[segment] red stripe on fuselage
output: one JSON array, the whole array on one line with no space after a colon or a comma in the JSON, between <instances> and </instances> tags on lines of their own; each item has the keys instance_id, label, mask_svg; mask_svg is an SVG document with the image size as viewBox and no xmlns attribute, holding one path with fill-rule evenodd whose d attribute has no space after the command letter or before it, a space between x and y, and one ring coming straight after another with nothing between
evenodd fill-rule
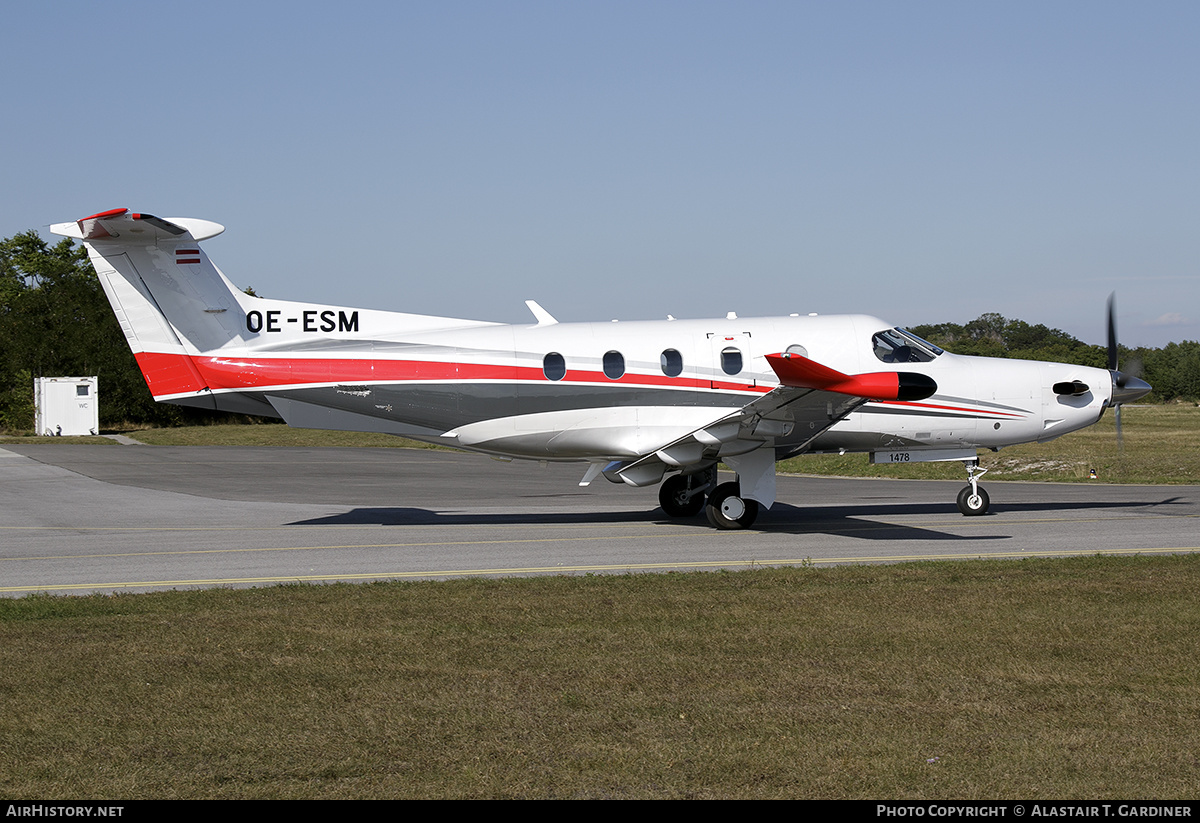
<instances>
[{"instance_id":1,"label":"red stripe on fuselage","mask_svg":"<svg viewBox=\"0 0 1200 823\"><path fill-rule=\"evenodd\" d=\"M988 415L1018 418L1028 416L1028 412L1020 414L993 410L927 403L898 401L876 401L879 405L908 407L918 409L930 409L967 412L979 415Z\"/></svg>"},{"instance_id":2,"label":"red stripe on fuselage","mask_svg":"<svg viewBox=\"0 0 1200 823\"><path fill-rule=\"evenodd\" d=\"M241 357L237 358L198 357L194 360L212 389L241 389L288 385L369 382L394 382L421 380L497 380L532 379L533 375L541 375L540 369L509 366L460 364L450 362L426 361L347 359L298 359Z\"/></svg>"},{"instance_id":3,"label":"red stripe on fuselage","mask_svg":"<svg viewBox=\"0 0 1200 823\"><path fill-rule=\"evenodd\" d=\"M580 383L605 383L754 392L762 394L771 390L770 386L752 386L742 383L715 383L708 380L628 373L618 380L610 380L601 372L570 369L562 381L548 381L541 368L505 365L403 360L308 358L218 357L155 353L138 353L136 357L153 395L160 396L210 390L242 390L265 389L278 386L317 385L334 383L444 381L502 381Z\"/></svg>"},{"instance_id":4,"label":"red stripe on fuselage","mask_svg":"<svg viewBox=\"0 0 1200 823\"><path fill-rule=\"evenodd\" d=\"M205 389L220 390L268 389L274 386L363 382L472 381L492 380L549 383L540 368L430 361L345 359L189 357L185 355L142 352L135 356L154 397L200 392ZM605 383L767 393L771 387L688 378L673 378L662 375L627 374L617 381L610 380L600 372L571 369L560 383ZM918 410L938 410L1014 418L1027 415L953 405L898 401L874 401L880 405Z\"/></svg>"}]
</instances>

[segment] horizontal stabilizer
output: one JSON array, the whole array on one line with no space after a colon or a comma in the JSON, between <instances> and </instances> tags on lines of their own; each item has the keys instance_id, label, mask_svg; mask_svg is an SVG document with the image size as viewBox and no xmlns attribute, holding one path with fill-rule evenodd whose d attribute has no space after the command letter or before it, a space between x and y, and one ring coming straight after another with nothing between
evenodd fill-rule
<instances>
[{"instance_id":1,"label":"horizontal stabilizer","mask_svg":"<svg viewBox=\"0 0 1200 823\"><path fill-rule=\"evenodd\" d=\"M798 388L806 388L837 393L874 400L895 400L914 401L928 398L937 391L937 384L933 379L924 374L905 372L884 372L848 375L825 366L795 353L767 354L767 360L783 385Z\"/></svg>"},{"instance_id":2,"label":"horizontal stabilizer","mask_svg":"<svg viewBox=\"0 0 1200 823\"><path fill-rule=\"evenodd\" d=\"M56 224L50 227L53 233L79 240L92 241L120 241L138 244L152 244L162 240L185 240L189 232L192 240L199 241L213 237L223 232L225 227L215 222L193 218L175 218L165 219L142 213L130 213L128 209L121 208L101 212L70 223Z\"/></svg>"}]
</instances>

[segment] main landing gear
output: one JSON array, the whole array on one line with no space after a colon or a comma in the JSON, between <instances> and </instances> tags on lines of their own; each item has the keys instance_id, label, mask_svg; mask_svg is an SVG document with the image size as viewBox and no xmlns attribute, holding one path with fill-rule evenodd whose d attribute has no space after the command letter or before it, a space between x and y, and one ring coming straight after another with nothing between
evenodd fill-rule
<instances>
[{"instance_id":1,"label":"main landing gear","mask_svg":"<svg viewBox=\"0 0 1200 823\"><path fill-rule=\"evenodd\" d=\"M699 513L705 504L705 493L714 482L709 477L709 471L688 475L678 474L668 477L661 485L659 491L659 501L662 508L667 515L674 518L690 517Z\"/></svg>"},{"instance_id":2,"label":"main landing gear","mask_svg":"<svg viewBox=\"0 0 1200 823\"><path fill-rule=\"evenodd\" d=\"M738 481L718 485L709 497L705 510L709 523L717 529L744 529L750 527L756 519L759 511L759 504L753 500L742 498Z\"/></svg>"},{"instance_id":3,"label":"main landing gear","mask_svg":"<svg viewBox=\"0 0 1200 823\"><path fill-rule=\"evenodd\" d=\"M710 524L719 529L746 529L756 521L760 505L755 501L741 497L740 485L737 481L717 485L715 466L701 472L673 475L665 480L660 487L659 500L661 507L668 516L678 518L695 516L703 509Z\"/></svg>"},{"instance_id":4,"label":"main landing gear","mask_svg":"<svg viewBox=\"0 0 1200 823\"><path fill-rule=\"evenodd\" d=\"M990 504L990 500L986 491L979 486L978 479L989 470L979 468L978 458L964 462L968 475L969 485L963 488L957 496L957 505L961 513L965 516L977 516L986 514Z\"/></svg>"}]
</instances>

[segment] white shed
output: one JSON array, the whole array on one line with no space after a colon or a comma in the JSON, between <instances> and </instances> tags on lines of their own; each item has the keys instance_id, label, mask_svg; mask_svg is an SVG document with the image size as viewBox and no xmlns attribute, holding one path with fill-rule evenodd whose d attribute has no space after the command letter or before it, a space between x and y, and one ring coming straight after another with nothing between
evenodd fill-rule
<instances>
[{"instance_id":1,"label":"white shed","mask_svg":"<svg viewBox=\"0 0 1200 823\"><path fill-rule=\"evenodd\" d=\"M35 379L35 426L38 434L48 436L95 435L99 433L97 388L98 376L85 377L56 377Z\"/></svg>"}]
</instances>

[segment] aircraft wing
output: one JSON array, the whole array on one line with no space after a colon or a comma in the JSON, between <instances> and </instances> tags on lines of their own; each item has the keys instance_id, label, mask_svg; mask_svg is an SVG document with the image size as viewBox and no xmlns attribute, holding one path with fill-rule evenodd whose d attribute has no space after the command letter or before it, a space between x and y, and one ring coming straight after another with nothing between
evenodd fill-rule
<instances>
[{"instance_id":1,"label":"aircraft wing","mask_svg":"<svg viewBox=\"0 0 1200 823\"><path fill-rule=\"evenodd\" d=\"M788 437L790 454L801 452L818 436L866 402L873 400L918 400L931 396L937 389L936 383L926 375L906 372L887 372L847 375L796 354L768 354L766 359L779 378L781 385L720 419L673 441L635 461L604 470L610 478L614 475L630 485L647 485L658 482L666 470L751 452L779 438Z\"/></svg>"}]
</instances>

